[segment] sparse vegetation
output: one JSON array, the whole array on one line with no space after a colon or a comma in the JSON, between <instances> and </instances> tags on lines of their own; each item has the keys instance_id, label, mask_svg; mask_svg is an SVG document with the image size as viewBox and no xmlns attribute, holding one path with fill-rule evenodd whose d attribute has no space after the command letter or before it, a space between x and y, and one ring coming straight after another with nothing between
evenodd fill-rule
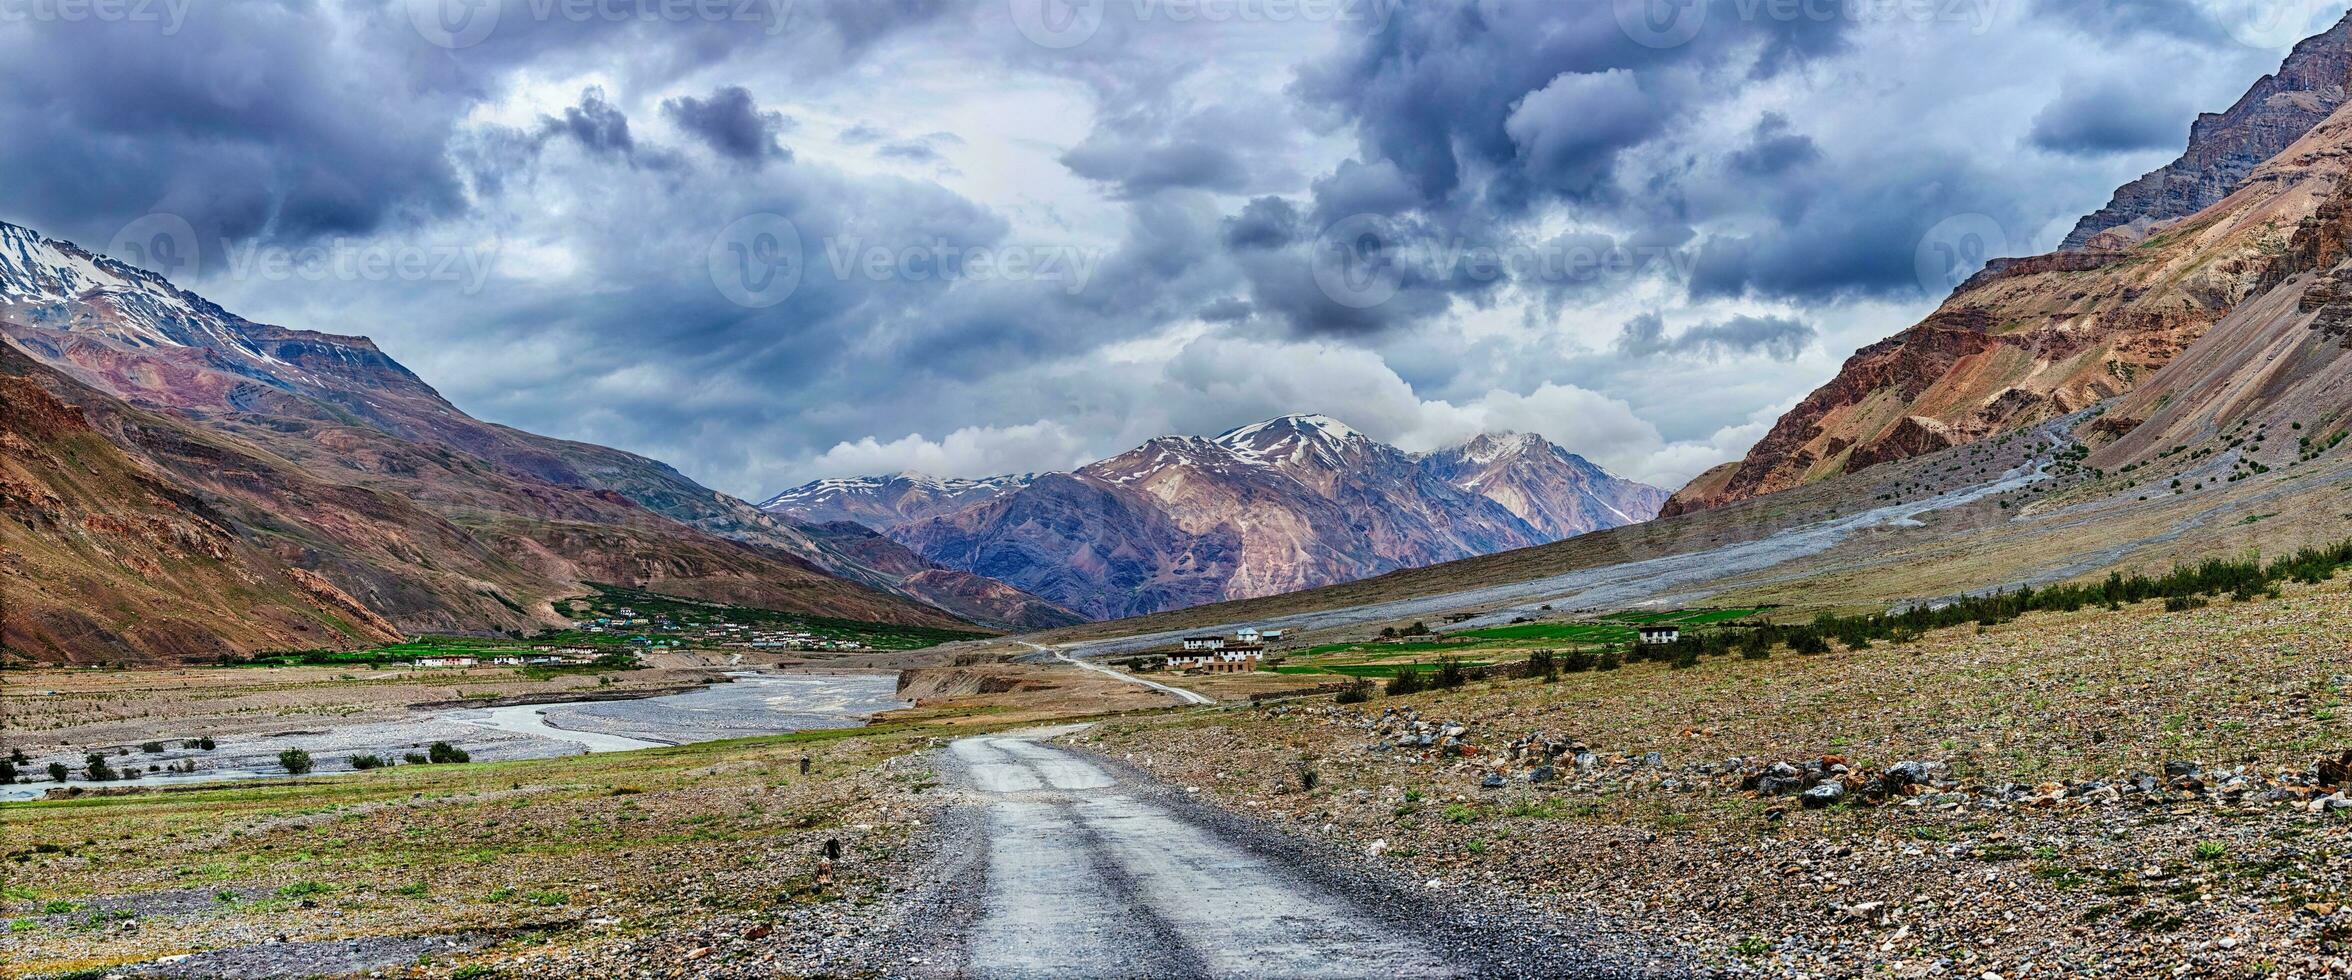
<instances>
[{"instance_id":1,"label":"sparse vegetation","mask_svg":"<svg viewBox=\"0 0 2352 980\"><path fill-rule=\"evenodd\" d=\"M310 773L313 768L313 760L307 751L299 748L289 748L280 752L277 757L280 765L288 774L301 775Z\"/></svg>"}]
</instances>

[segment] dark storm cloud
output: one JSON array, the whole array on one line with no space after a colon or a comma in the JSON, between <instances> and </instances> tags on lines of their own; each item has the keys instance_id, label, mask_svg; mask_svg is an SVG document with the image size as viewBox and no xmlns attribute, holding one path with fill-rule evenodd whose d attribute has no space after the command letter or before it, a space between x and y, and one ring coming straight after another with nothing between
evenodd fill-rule
<instances>
[{"instance_id":1,"label":"dark storm cloud","mask_svg":"<svg viewBox=\"0 0 2352 980\"><path fill-rule=\"evenodd\" d=\"M356 78L401 78L408 75L398 55L382 49L340 53L319 40L344 28L318 5L242 3L200 6L174 35L139 22L19 20L0 29L0 165L9 213L103 245L117 227L153 209L186 217L211 251L221 239L265 235L299 241L328 235L353 235L457 213L464 207L464 189L445 155L455 115L471 96L437 76L402 78L397 99L354 91ZM390 35L390 27L353 27L362 36Z\"/></svg>"},{"instance_id":2,"label":"dark storm cloud","mask_svg":"<svg viewBox=\"0 0 2352 980\"><path fill-rule=\"evenodd\" d=\"M1734 173L1753 178L1776 177L1802 165L1818 160L1822 156L1819 147L1810 136L1794 132L1787 117L1778 113L1766 113L1754 129L1749 143L1732 153L1728 160L1729 167Z\"/></svg>"},{"instance_id":3,"label":"dark storm cloud","mask_svg":"<svg viewBox=\"0 0 2352 980\"><path fill-rule=\"evenodd\" d=\"M1817 330L1806 324L1785 318L1765 316L1738 316L1725 321L1701 324L1668 337L1661 315L1650 313L1633 318L1622 327L1614 347L1619 353L1639 359L1674 354L1683 354L1722 359L1759 354L1780 361L1792 361L1817 339Z\"/></svg>"},{"instance_id":4,"label":"dark storm cloud","mask_svg":"<svg viewBox=\"0 0 2352 980\"><path fill-rule=\"evenodd\" d=\"M1222 238L1227 247L1236 250L1261 250L1281 247L1290 244L1298 235L1300 216L1293 202L1279 197L1262 197L1251 201L1237 214L1225 220Z\"/></svg>"},{"instance_id":5,"label":"dark storm cloud","mask_svg":"<svg viewBox=\"0 0 2352 980\"><path fill-rule=\"evenodd\" d=\"M1685 180L1723 180L1696 159L1658 160L1651 148L1711 102L1731 99L1745 82L1772 79L1809 61L1847 51L1850 18L1752 15L1761 8L1723 1L1709 8L1706 26L1684 43L1644 44L1619 17L1616 4L1499 1L1402 7L1384 28L1302 69L1291 91L1346 122L1357 138L1358 154L1313 181L1306 228L1286 253L1237 256L1251 281L1257 308L1279 314L1299 333L1320 334L1383 330L1447 313L1455 299L1486 307L1515 286L1534 292L1542 313L1557 313L1563 303L1652 275L1678 276L1696 250L1694 222L1723 214L1696 211L1683 192ZM1830 221L1811 216L1812 192L1828 178L1804 175L1822 156L1819 146L1783 115L1766 114L1743 142L1711 163L1743 180L1791 184L1709 204L1716 211L1764 212L1769 224ZM1396 297L1370 309L1318 300L1298 284L1312 281L1317 236L1347 220L1377 219L1397 238L1384 244L1416 261L1394 278ZM1734 255L1726 242L1712 249L1725 262L1710 285L1716 292L1810 288L1810 274L1756 256L1782 248L1768 226ZM1229 225L1227 245L1238 253L1267 250L1281 241L1260 231L1266 216L1244 212ZM1530 237L1532 217L1559 212L1612 229L1545 240ZM1500 256L1484 274L1456 259ZM1888 284L1872 277L1864 290Z\"/></svg>"},{"instance_id":6,"label":"dark storm cloud","mask_svg":"<svg viewBox=\"0 0 2352 980\"><path fill-rule=\"evenodd\" d=\"M582 93L580 104L564 109L561 118L546 118L542 124L542 133L569 137L593 154L626 156L634 151L636 146L625 114L610 105L601 89L592 88Z\"/></svg>"},{"instance_id":7,"label":"dark storm cloud","mask_svg":"<svg viewBox=\"0 0 2352 980\"><path fill-rule=\"evenodd\" d=\"M2078 155L2095 155L2156 149L2176 149L2186 144L2188 119L2193 114L2173 98L2161 96L2134 85L2114 81L2068 82L2058 99L2034 118L2030 138L2034 146L2055 152Z\"/></svg>"},{"instance_id":8,"label":"dark storm cloud","mask_svg":"<svg viewBox=\"0 0 2352 980\"><path fill-rule=\"evenodd\" d=\"M756 165L770 159L790 159L790 153L779 142L781 133L790 127L788 118L781 112L760 110L750 92L741 86L729 86L716 90L706 98L682 96L666 100L662 106L663 115L720 155L742 162Z\"/></svg>"}]
</instances>

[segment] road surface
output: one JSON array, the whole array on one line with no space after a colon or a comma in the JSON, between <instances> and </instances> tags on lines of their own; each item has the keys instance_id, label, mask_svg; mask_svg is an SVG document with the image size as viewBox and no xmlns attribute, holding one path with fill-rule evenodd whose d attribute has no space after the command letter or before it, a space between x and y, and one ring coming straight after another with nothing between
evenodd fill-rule
<instances>
[{"instance_id":1,"label":"road surface","mask_svg":"<svg viewBox=\"0 0 2352 980\"><path fill-rule=\"evenodd\" d=\"M1454 898L1380 891L1352 861L1305 861L1230 817L1215 817L1149 779L1038 740L1021 736L975 736L952 743L950 764L981 810L972 839L957 845L978 852L941 944L950 948L934 966L950 976L989 978L1100 977L1297 977L1392 978L1518 975L1593 976L1620 972L1555 936L1532 943L1525 923L1467 922L1453 913Z\"/></svg>"},{"instance_id":2,"label":"road surface","mask_svg":"<svg viewBox=\"0 0 2352 980\"><path fill-rule=\"evenodd\" d=\"M1214 699L1196 692L1161 683L1099 665L1076 659L1057 649L1026 641L1020 641L1026 646L1043 653L1047 653L1064 663L1168 694L1187 704L1198 705L1213 705L1217 703Z\"/></svg>"}]
</instances>

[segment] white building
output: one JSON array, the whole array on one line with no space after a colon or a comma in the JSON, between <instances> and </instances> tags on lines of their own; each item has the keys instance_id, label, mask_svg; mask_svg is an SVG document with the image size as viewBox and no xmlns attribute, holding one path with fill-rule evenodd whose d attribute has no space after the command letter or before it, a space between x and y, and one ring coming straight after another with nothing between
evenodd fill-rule
<instances>
[{"instance_id":1,"label":"white building","mask_svg":"<svg viewBox=\"0 0 2352 980\"><path fill-rule=\"evenodd\" d=\"M1680 638L1680 630L1677 626L1658 624L1639 626L1640 643L1647 645L1670 645L1678 642Z\"/></svg>"},{"instance_id":2,"label":"white building","mask_svg":"<svg viewBox=\"0 0 2352 980\"><path fill-rule=\"evenodd\" d=\"M1217 650L1175 655L1167 658L1168 669L1200 673L1233 673L1255 671L1264 658L1264 648L1257 646L1229 646Z\"/></svg>"},{"instance_id":3,"label":"white building","mask_svg":"<svg viewBox=\"0 0 2352 980\"><path fill-rule=\"evenodd\" d=\"M1244 628L1236 631L1235 636L1240 643L1248 644L1260 642L1261 637L1261 631L1255 628Z\"/></svg>"},{"instance_id":4,"label":"white building","mask_svg":"<svg viewBox=\"0 0 2352 980\"><path fill-rule=\"evenodd\" d=\"M1222 649L1226 644L1225 638L1218 636L1195 636L1183 638L1182 643L1183 649L1188 652L1212 651Z\"/></svg>"}]
</instances>

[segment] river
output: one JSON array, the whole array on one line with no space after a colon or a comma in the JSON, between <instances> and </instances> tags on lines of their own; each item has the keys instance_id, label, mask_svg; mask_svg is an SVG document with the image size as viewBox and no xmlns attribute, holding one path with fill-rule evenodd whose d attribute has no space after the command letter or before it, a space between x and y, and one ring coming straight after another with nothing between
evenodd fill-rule
<instances>
[{"instance_id":1,"label":"river","mask_svg":"<svg viewBox=\"0 0 2352 980\"><path fill-rule=\"evenodd\" d=\"M731 682L682 693L648 698L433 710L407 719L258 735L218 737L214 751L187 750L174 736L164 753L108 757L109 764L122 771L141 770L138 777L91 784L81 778L85 761L79 756L34 758L24 771L39 776L50 762L64 762L74 773L67 785L88 787L173 786L241 779L287 778L277 754L292 747L306 750L314 760L313 776L349 774L353 755L373 754L392 761L442 740L467 751L474 761L499 761L643 749L799 731L862 726L880 712L910 706L897 698L895 673L775 673L731 672ZM58 783L43 781L0 786L0 802L39 799ZM146 766L167 766L190 759L199 767L194 773L144 773Z\"/></svg>"}]
</instances>

